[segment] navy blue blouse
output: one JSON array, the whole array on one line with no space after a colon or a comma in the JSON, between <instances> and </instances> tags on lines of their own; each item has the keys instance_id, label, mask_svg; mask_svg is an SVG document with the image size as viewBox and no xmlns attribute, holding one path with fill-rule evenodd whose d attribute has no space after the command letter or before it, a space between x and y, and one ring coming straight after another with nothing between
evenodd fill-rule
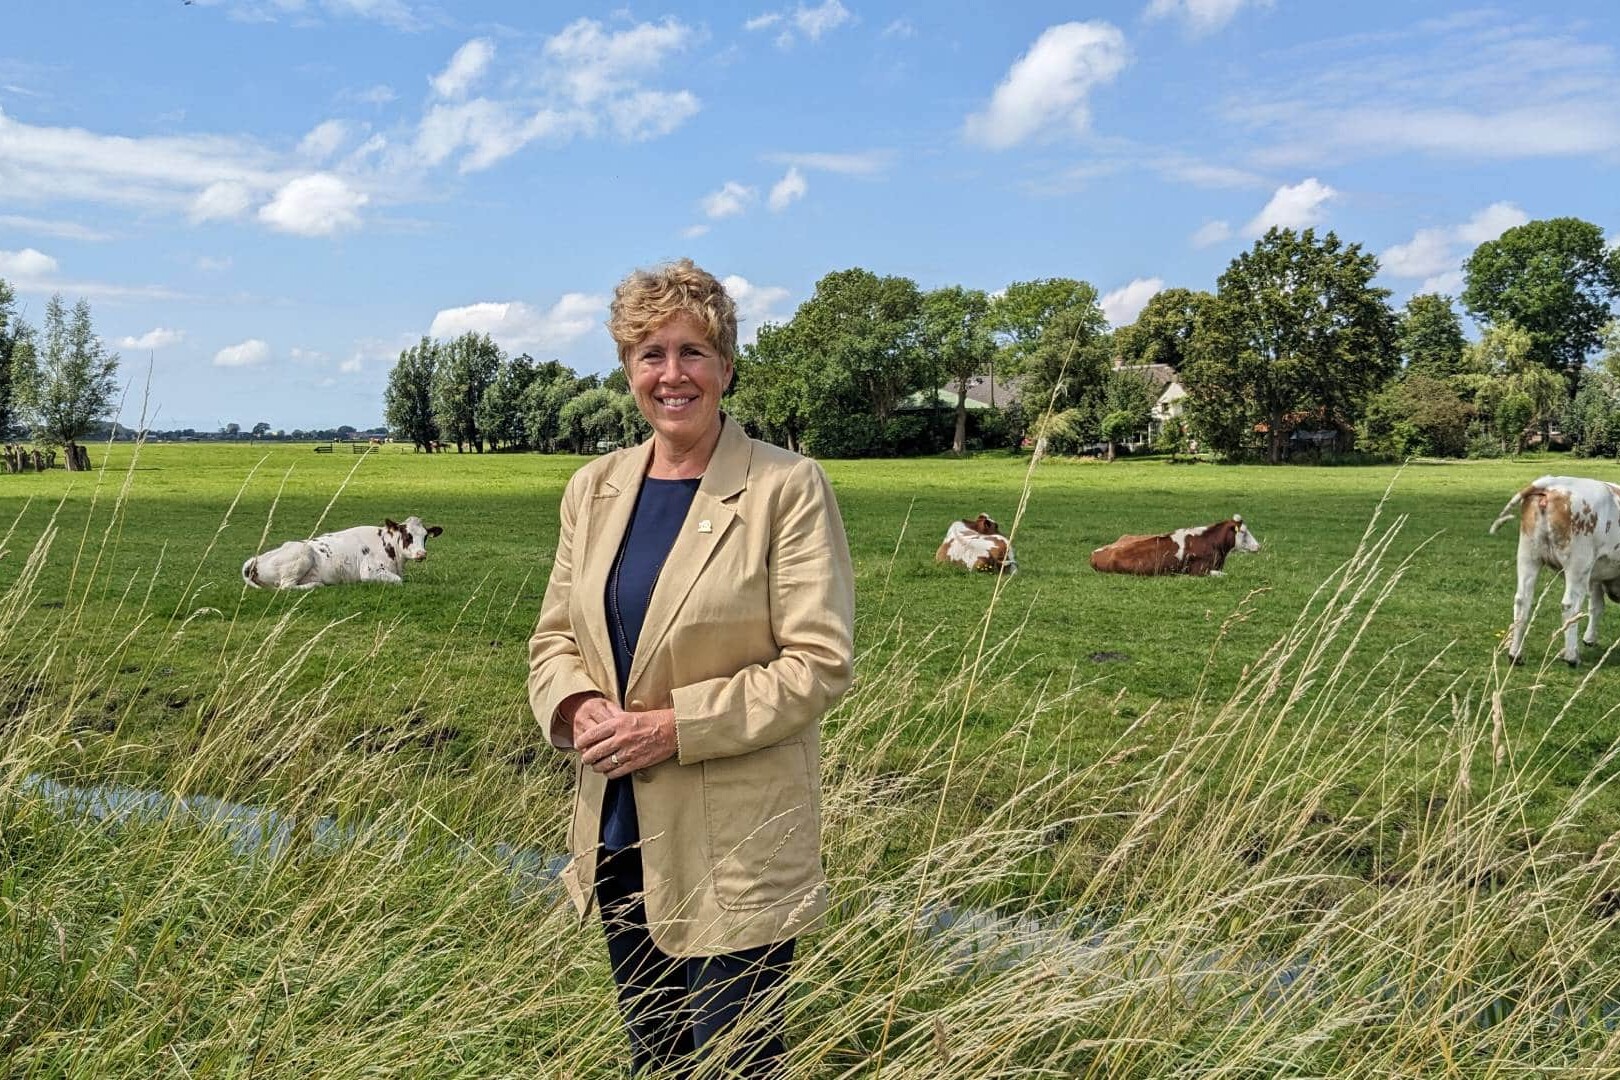
<instances>
[{"instance_id":1,"label":"navy blue blouse","mask_svg":"<svg viewBox=\"0 0 1620 1080\"><path fill-rule=\"evenodd\" d=\"M631 664L657 579L689 510L701 479L658 479L644 478L635 508L607 582L604 599L620 698L625 694ZM600 841L607 852L633 846L640 839L631 776L609 780L604 798Z\"/></svg>"}]
</instances>

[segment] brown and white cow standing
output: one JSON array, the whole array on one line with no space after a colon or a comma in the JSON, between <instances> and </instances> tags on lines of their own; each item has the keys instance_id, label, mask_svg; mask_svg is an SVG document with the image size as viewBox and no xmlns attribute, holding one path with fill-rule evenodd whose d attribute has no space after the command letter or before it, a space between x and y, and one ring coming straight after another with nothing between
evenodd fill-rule
<instances>
[{"instance_id":1,"label":"brown and white cow standing","mask_svg":"<svg viewBox=\"0 0 1620 1080\"><path fill-rule=\"evenodd\" d=\"M999 524L982 512L976 519L964 519L952 523L936 554L936 563L955 563L970 570L1016 574L1018 569L1009 539L999 533Z\"/></svg>"},{"instance_id":2,"label":"brown and white cow standing","mask_svg":"<svg viewBox=\"0 0 1620 1080\"><path fill-rule=\"evenodd\" d=\"M419 517L411 516L402 524L386 518L384 527L359 526L302 540L289 541L276 548L248 559L242 566L243 583L253 587L308 590L317 586L356 582L403 583L402 573L405 562L426 559L426 539L442 534L441 526L426 526Z\"/></svg>"},{"instance_id":3,"label":"brown and white cow standing","mask_svg":"<svg viewBox=\"0 0 1620 1080\"><path fill-rule=\"evenodd\" d=\"M1127 535L1092 552L1089 564L1098 572L1131 574L1147 576L1172 574L1220 576L1228 554L1233 551L1258 552L1260 544L1238 514L1229 519L1211 525L1179 529L1170 533L1154 535Z\"/></svg>"},{"instance_id":4,"label":"brown and white cow standing","mask_svg":"<svg viewBox=\"0 0 1620 1080\"><path fill-rule=\"evenodd\" d=\"M1512 663L1519 664L1539 570L1543 565L1562 570L1565 577L1562 611L1565 633L1564 659L1573 667L1579 662L1578 624L1583 605L1589 602L1585 643L1595 646L1605 597L1620 602L1620 486L1595 479L1543 476L1513 496L1490 528L1491 534L1518 511L1520 522L1513 626L1508 649Z\"/></svg>"}]
</instances>

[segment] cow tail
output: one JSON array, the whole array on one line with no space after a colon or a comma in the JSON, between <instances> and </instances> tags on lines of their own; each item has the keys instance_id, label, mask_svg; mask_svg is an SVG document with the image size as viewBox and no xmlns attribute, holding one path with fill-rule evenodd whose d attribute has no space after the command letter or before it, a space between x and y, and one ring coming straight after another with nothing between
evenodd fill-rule
<instances>
[{"instance_id":1,"label":"cow tail","mask_svg":"<svg viewBox=\"0 0 1620 1080\"><path fill-rule=\"evenodd\" d=\"M1501 525L1515 516L1524 498L1534 494L1539 490L1532 486L1520 491L1513 496L1506 505L1501 513L1491 525L1488 531L1489 534L1494 534Z\"/></svg>"}]
</instances>

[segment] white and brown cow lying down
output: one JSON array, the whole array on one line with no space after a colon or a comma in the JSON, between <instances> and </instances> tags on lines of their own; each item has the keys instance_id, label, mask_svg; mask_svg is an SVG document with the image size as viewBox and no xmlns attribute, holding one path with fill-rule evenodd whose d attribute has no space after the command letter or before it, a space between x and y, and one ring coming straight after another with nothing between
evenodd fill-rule
<instances>
[{"instance_id":1,"label":"white and brown cow lying down","mask_svg":"<svg viewBox=\"0 0 1620 1080\"><path fill-rule=\"evenodd\" d=\"M1009 539L1000 534L998 523L981 512L976 519L964 519L952 523L936 554L936 562L956 564L970 570L1016 574L1018 569Z\"/></svg>"},{"instance_id":2,"label":"white and brown cow lying down","mask_svg":"<svg viewBox=\"0 0 1620 1080\"><path fill-rule=\"evenodd\" d=\"M410 516L402 524L386 518L384 527L359 526L302 540L294 540L247 560L241 569L244 582L250 586L284 589L310 589L318 586L356 582L403 583L402 573L405 562L426 559L426 539L441 535L441 526L425 526L420 517Z\"/></svg>"},{"instance_id":3,"label":"white and brown cow lying down","mask_svg":"<svg viewBox=\"0 0 1620 1080\"><path fill-rule=\"evenodd\" d=\"M1595 646L1605 598L1620 602L1620 486L1595 479L1543 476L1513 496L1490 528L1491 534L1518 511L1520 522L1513 626L1508 649L1512 663L1519 664L1539 570L1543 565L1562 570L1565 577L1562 612L1565 634L1564 659L1573 667L1579 662L1578 623L1583 606L1589 602L1585 643Z\"/></svg>"},{"instance_id":4,"label":"white and brown cow lying down","mask_svg":"<svg viewBox=\"0 0 1620 1080\"><path fill-rule=\"evenodd\" d=\"M1091 553L1090 564L1094 570L1107 573L1121 573L1147 576L1172 574L1220 576L1228 554L1233 551L1257 552L1261 546L1238 514L1229 519L1211 525L1179 529L1167 534L1149 535L1127 535Z\"/></svg>"}]
</instances>

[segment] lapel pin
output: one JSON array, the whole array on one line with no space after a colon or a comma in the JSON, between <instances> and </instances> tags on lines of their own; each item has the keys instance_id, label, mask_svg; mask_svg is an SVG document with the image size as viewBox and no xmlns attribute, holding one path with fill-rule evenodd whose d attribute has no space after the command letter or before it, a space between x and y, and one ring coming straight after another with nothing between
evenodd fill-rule
<instances>
[{"instance_id":1,"label":"lapel pin","mask_svg":"<svg viewBox=\"0 0 1620 1080\"><path fill-rule=\"evenodd\" d=\"M705 534L712 533L713 530L711 521L708 519L701 519L698 524L698 531Z\"/></svg>"}]
</instances>

